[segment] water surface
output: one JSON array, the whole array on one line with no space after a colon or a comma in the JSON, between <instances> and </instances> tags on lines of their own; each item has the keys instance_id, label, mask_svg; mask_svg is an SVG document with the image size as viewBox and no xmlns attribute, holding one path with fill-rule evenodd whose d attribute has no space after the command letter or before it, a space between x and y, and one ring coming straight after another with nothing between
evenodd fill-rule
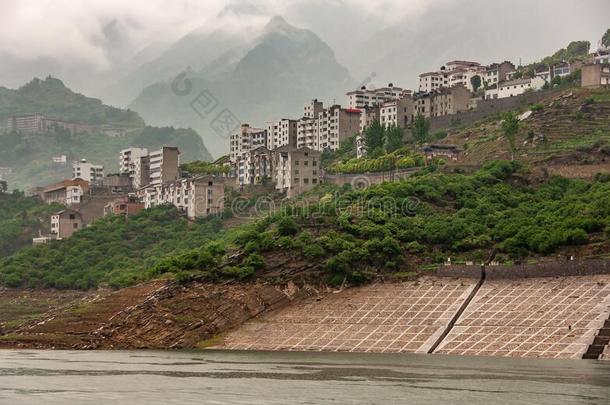
<instances>
[{"instance_id":1,"label":"water surface","mask_svg":"<svg viewBox=\"0 0 610 405\"><path fill-rule=\"evenodd\" d=\"M554 404L610 404L610 362L574 360L552 360L393 354L232 352L220 351L0 351L0 404L195 404L317 404L324 403L347 404Z\"/></svg>"}]
</instances>

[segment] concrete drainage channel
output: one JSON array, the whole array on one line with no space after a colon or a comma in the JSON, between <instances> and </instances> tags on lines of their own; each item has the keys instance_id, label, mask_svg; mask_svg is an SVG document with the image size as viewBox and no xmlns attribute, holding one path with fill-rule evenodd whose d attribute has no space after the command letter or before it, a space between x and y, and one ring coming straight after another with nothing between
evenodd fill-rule
<instances>
[{"instance_id":1,"label":"concrete drainage channel","mask_svg":"<svg viewBox=\"0 0 610 405\"><path fill-rule=\"evenodd\" d=\"M461 316L477 294L484 282L486 277L485 266L481 266L481 272L479 280L477 284L463 303L450 321L446 328L436 341L430 348L427 352L428 354L432 354L439 346L451 331Z\"/></svg>"},{"instance_id":2,"label":"concrete drainage channel","mask_svg":"<svg viewBox=\"0 0 610 405\"><path fill-rule=\"evenodd\" d=\"M605 322L596 335L592 344L588 347L587 352L583 355L583 359L600 359L600 358L606 347L608 347L610 343L610 316Z\"/></svg>"}]
</instances>

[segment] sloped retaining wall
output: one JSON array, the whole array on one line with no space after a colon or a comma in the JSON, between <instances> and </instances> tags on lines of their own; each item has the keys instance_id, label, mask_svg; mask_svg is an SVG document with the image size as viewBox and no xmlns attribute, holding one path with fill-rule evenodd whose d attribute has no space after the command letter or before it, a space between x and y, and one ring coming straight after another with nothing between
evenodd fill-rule
<instances>
[{"instance_id":1,"label":"sloped retaining wall","mask_svg":"<svg viewBox=\"0 0 610 405\"><path fill-rule=\"evenodd\" d=\"M545 262L541 263L509 266L502 265L496 266L485 266L485 273L486 279L492 280L499 279L522 279L527 278L550 277L585 276L589 275L610 274L610 260L598 259L590 259L592 260ZM475 265L471 266L457 265L440 266L434 275L441 277L481 278L481 266Z\"/></svg>"}]
</instances>

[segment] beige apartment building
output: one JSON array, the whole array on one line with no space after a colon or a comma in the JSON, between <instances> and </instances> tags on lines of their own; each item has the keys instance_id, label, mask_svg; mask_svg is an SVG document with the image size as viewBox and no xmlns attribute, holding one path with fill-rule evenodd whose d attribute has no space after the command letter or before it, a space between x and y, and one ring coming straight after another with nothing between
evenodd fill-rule
<instances>
[{"instance_id":1,"label":"beige apartment building","mask_svg":"<svg viewBox=\"0 0 610 405\"><path fill-rule=\"evenodd\" d=\"M83 228L83 218L80 212L70 209L65 209L51 216L51 234L57 239L62 239L71 237L74 233Z\"/></svg>"},{"instance_id":2,"label":"beige apartment building","mask_svg":"<svg viewBox=\"0 0 610 405\"><path fill-rule=\"evenodd\" d=\"M282 119L278 121L268 123L267 130L267 149L274 149L286 145L297 145L297 120L287 119Z\"/></svg>"},{"instance_id":3,"label":"beige apartment building","mask_svg":"<svg viewBox=\"0 0 610 405\"><path fill-rule=\"evenodd\" d=\"M85 158L80 161L73 161L73 168L72 179L81 179L86 181L90 183L101 183L104 177L104 169L103 165L96 165L89 162Z\"/></svg>"},{"instance_id":4,"label":"beige apartment building","mask_svg":"<svg viewBox=\"0 0 610 405\"><path fill-rule=\"evenodd\" d=\"M413 121L415 114L415 104L413 98L410 96L404 96L402 98L384 103L380 108L379 119L381 125L385 127L396 126L396 127L405 128Z\"/></svg>"},{"instance_id":5,"label":"beige apartment building","mask_svg":"<svg viewBox=\"0 0 610 405\"><path fill-rule=\"evenodd\" d=\"M179 159L180 153L177 147L171 147L167 146L149 153L149 171L150 177L149 184L156 185L174 181L179 178Z\"/></svg>"},{"instance_id":6,"label":"beige apartment building","mask_svg":"<svg viewBox=\"0 0 610 405\"><path fill-rule=\"evenodd\" d=\"M242 124L237 132L230 136L230 151L229 158L232 163L236 163L239 157L241 157L243 154L261 146L267 146L268 142L268 131L264 129L251 127L249 124Z\"/></svg>"},{"instance_id":7,"label":"beige apartment building","mask_svg":"<svg viewBox=\"0 0 610 405\"><path fill-rule=\"evenodd\" d=\"M471 93L463 86L459 85L451 88L442 88L432 92L418 95L415 100L415 111L414 115L421 115L428 118L455 114L461 112L468 111Z\"/></svg>"},{"instance_id":8,"label":"beige apartment building","mask_svg":"<svg viewBox=\"0 0 610 405\"><path fill-rule=\"evenodd\" d=\"M316 126L319 115L324 111L324 107L323 103L315 99L304 106L303 117L297 121L297 140L296 145L298 148L307 147L315 150L319 150L319 139L317 136Z\"/></svg>"},{"instance_id":9,"label":"beige apartment building","mask_svg":"<svg viewBox=\"0 0 610 405\"><path fill-rule=\"evenodd\" d=\"M88 192L90 185L87 181L78 178L71 180L67 180L42 188L37 194L41 199L43 201L48 204L55 203L59 203L68 206L81 203L84 195Z\"/></svg>"},{"instance_id":10,"label":"beige apartment building","mask_svg":"<svg viewBox=\"0 0 610 405\"><path fill-rule=\"evenodd\" d=\"M321 182L322 175L319 163L320 159L320 152L307 148L302 148L298 149L287 145L279 148L274 151L274 161L273 165L275 174L275 181L276 189L282 191L286 192L288 197L292 197L312 189Z\"/></svg>"},{"instance_id":11,"label":"beige apartment building","mask_svg":"<svg viewBox=\"0 0 610 405\"><path fill-rule=\"evenodd\" d=\"M221 214L224 208L224 181L222 177L212 176L201 176L193 178L184 178L174 181L162 184L152 184L140 191L146 209L165 204L170 204L174 206L192 220L214 214Z\"/></svg>"},{"instance_id":12,"label":"beige apartment building","mask_svg":"<svg viewBox=\"0 0 610 405\"><path fill-rule=\"evenodd\" d=\"M346 92L348 108L351 109L361 109L370 106L380 105L385 102L400 98L406 93L410 93L410 91L394 85L390 82L387 87L377 88L368 88L364 86L357 90Z\"/></svg>"},{"instance_id":13,"label":"beige apartment building","mask_svg":"<svg viewBox=\"0 0 610 405\"><path fill-rule=\"evenodd\" d=\"M610 63L596 63L594 64L585 64L582 68L582 74L581 83L582 87L589 88L610 87Z\"/></svg>"},{"instance_id":14,"label":"beige apartment building","mask_svg":"<svg viewBox=\"0 0 610 405\"><path fill-rule=\"evenodd\" d=\"M273 175L272 166L273 160L272 156L273 152L263 145L253 150L243 154L238 160L236 164L236 170L237 182L239 186L261 184L267 179L271 180Z\"/></svg>"},{"instance_id":15,"label":"beige apartment building","mask_svg":"<svg viewBox=\"0 0 610 405\"><path fill-rule=\"evenodd\" d=\"M380 106L370 106L362 109L360 117L360 134L363 134L365 130L369 127L376 121L380 121Z\"/></svg>"},{"instance_id":16,"label":"beige apartment building","mask_svg":"<svg viewBox=\"0 0 610 405\"><path fill-rule=\"evenodd\" d=\"M314 136L318 138L318 150L322 150L327 149L334 150L338 149L341 142L350 137L360 133L360 117L361 111L358 109L345 109L338 105L334 105L320 113L316 124Z\"/></svg>"},{"instance_id":17,"label":"beige apartment building","mask_svg":"<svg viewBox=\"0 0 610 405\"><path fill-rule=\"evenodd\" d=\"M148 184L150 179L150 167L149 151L145 148L132 147L119 152L119 172L120 174L129 176L133 187L137 189Z\"/></svg>"}]
</instances>

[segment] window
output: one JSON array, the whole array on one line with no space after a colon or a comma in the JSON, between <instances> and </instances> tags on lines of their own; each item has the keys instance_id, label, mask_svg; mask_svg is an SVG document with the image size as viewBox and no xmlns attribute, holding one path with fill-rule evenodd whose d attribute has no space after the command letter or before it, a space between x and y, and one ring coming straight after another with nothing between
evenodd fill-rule
<instances>
[{"instance_id":1,"label":"window","mask_svg":"<svg viewBox=\"0 0 610 405\"><path fill-rule=\"evenodd\" d=\"M294 166L299 166L299 161L297 160L295 160L294 164L296 165Z\"/></svg>"},{"instance_id":2,"label":"window","mask_svg":"<svg viewBox=\"0 0 610 405\"><path fill-rule=\"evenodd\" d=\"M308 166L309 161L306 160L303 162L304 166Z\"/></svg>"},{"instance_id":3,"label":"window","mask_svg":"<svg viewBox=\"0 0 610 405\"><path fill-rule=\"evenodd\" d=\"M315 178L312 179L312 184L316 184L317 183L317 179Z\"/></svg>"},{"instance_id":4,"label":"window","mask_svg":"<svg viewBox=\"0 0 610 405\"><path fill-rule=\"evenodd\" d=\"M74 223L73 226L74 229L78 229L78 223Z\"/></svg>"},{"instance_id":5,"label":"window","mask_svg":"<svg viewBox=\"0 0 610 405\"><path fill-rule=\"evenodd\" d=\"M304 178L303 180L304 184L309 184L309 179L308 178Z\"/></svg>"},{"instance_id":6,"label":"window","mask_svg":"<svg viewBox=\"0 0 610 405\"><path fill-rule=\"evenodd\" d=\"M69 217L70 220L74 220L75 219L75 215L74 214L70 214Z\"/></svg>"}]
</instances>

